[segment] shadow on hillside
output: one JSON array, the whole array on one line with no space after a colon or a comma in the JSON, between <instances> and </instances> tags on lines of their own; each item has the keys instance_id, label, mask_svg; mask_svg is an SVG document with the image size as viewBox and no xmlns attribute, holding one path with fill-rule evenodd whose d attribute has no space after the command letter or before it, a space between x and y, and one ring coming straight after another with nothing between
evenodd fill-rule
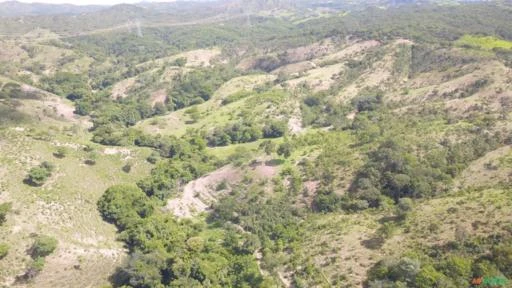
<instances>
[{"instance_id":1,"label":"shadow on hillside","mask_svg":"<svg viewBox=\"0 0 512 288\"><path fill-rule=\"evenodd\" d=\"M379 236L375 236L371 238L366 240L361 241L361 245L368 249L374 250L379 249L384 245L385 241L385 239Z\"/></svg>"},{"instance_id":2,"label":"shadow on hillside","mask_svg":"<svg viewBox=\"0 0 512 288\"><path fill-rule=\"evenodd\" d=\"M274 159L266 161L265 160L265 165L268 166L272 166L272 167L276 166L280 166L280 165L284 164L285 161L282 159Z\"/></svg>"},{"instance_id":3,"label":"shadow on hillside","mask_svg":"<svg viewBox=\"0 0 512 288\"><path fill-rule=\"evenodd\" d=\"M393 215L394 216L385 216L379 219L378 222L381 224L392 222L397 223L401 221L402 219L401 217Z\"/></svg>"}]
</instances>

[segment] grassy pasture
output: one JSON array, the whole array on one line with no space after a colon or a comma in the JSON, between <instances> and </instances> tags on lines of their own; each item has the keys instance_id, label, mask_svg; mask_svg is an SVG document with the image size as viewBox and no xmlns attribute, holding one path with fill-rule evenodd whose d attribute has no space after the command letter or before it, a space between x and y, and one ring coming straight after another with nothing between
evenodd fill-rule
<instances>
[{"instance_id":1,"label":"grassy pasture","mask_svg":"<svg viewBox=\"0 0 512 288\"><path fill-rule=\"evenodd\" d=\"M483 36L469 35L465 35L455 42L457 46L468 46L474 48L485 50L491 50L496 48L507 49L512 49L512 41L507 41L494 36Z\"/></svg>"}]
</instances>

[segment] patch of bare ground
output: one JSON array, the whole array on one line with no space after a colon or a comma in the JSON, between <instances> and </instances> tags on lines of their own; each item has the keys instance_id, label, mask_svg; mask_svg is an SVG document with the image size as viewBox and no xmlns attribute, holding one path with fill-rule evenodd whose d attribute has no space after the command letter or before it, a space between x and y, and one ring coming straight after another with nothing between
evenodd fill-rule
<instances>
[{"instance_id":1,"label":"patch of bare ground","mask_svg":"<svg viewBox=\"0 0 512 288\"><path fill-rule=\"evenodd\" d=\"M308 61L304 61L302 62L294 63L279 67L279 68L271 72L272 73L276 75L280 74L281 73L289 75L291 74L304 72L312 69L317 68L317 66L314 62Z\"/></svg>"},{"instance_id":2,"label":"patch of bare ground","mask_svg":"<svg viewBox=\"0 0 512 288\"><path fill-rule=\"evenodd\" d=\"M392 71L394 62L394 57L393 53L388 53L383 59L373 64L372 67L359 76L356 80L347 86L342 89L339 94L340 99L344 101L349 101L353 98L357 96L360 91L366 88L378 87L384 90L388 87L387 83L390 79L392 75Z\"/></svg>"},{"instance_id":3,"label":"patch of bare ground","mask_svg":"<svg viewBox=\"0 0 512 288\"><path fill-rule=\"evenodd\" d=\"M330 39L324 39L324 40L305 46L303 46L286 50L285 55L285 60L290 63L295 62L305 61L311 59L323 56L334 51L336 47L335 43Z\"/></svg>"},{"instance_id":4,"label":"patch of bare ground","mask_svg":"<svg viewBox=\"0 0 512 288\"><path fill-rule=\"evenodd\" d=\"M124 98L128 96L127 92L131 89L130 88L134 86L136 81L136 77L131 77L133 78L128 78L118 82L113 86L112 91L112 98L115 99Z\"/></svg>"},{"instance_id":5,"label":"patch of bare ground","mask_svg":"<svg viewBox=\"0 0 512 288\"><path fill-rule=\"evenodd\" d=\"M400 93L388 93L385 98L388 101L400 102L404 105L403 109L414 108L417 104L439 100L444 101L446 109L454 115L465 116L469 114L474 109L479 109L484 106L489 112L500 112L509 107L512 102L512 69L505 67L502 63L495 61L491 61L484 63L480 63L476 66L472 63L454 71L451 70L434 74L429 72L418 75L408 83L407 87L410 89L406 95L400 95ZM472 90L478 81L487 80L488 81L486 85L477 88L473 94L467 95L468 91Z\"/></svg>"},{"instance_id":6,"label":"patch of bare ground","mask_svg":"<svg viewBox=\"0 0 512 288\"><path fill-rule=\"evenodd\" d=\"M302 113L300 108L300 104L298 102L294 105L296 106L293 113L288 121L288 130L289 130L291 134L298 134L303 133L304 129L302 121Z\"/></svg>"},{"instance_id":7,"label":"patch of bare ground","mask_svg":"<svg viewBox=\"0 0 512 288\"><path fill-rule=\"evenodd\" d=\"M302 200L306 207L312 207L317 191L320 186L320 181L307 181L303 183L305 190L308 194L303 194Z\"/></svg>"},{"instance_id":8,"label":"patch of bare ground","mask_svg":"<svg viewBox=\"0 0 512 288\"><path fill-rule=\"evenodd\" d=\"M357 111L353 111L347 115L346 118L350 120L354 120L357 115L358 112Z\"/></svg>"},{"instance_id":9,"label":"patch of bare ground","mask_svg":"<svg viewBox=\"0 0 512 288\"><path fill-rule=\"evenodd\" d=\"M53 141L52 144L53 145L57 147L64 147L72 149L76 151L85 147L85 146L80 144L68 142L63 143L58 141Z\"/></svg>"},{"instance_id":10,"label":"patch of bare ground","mask_svg":"<svg viewBox=\"0 0 512 288\"><path fill-rule=\"evenodd\" d=\"M21 59L28 58L28 53L17 45L14 41L1 41L0 44L0 62L10 62L15 61L19 62Z\"/></svg>"},{"instance_id":11,"label":"patch of bare ground","mask_svg":"<svg viewBox=\"0 0 512 288\"><path fill-rule=\"evenodd\" d=\"M125 159L126 160L130 158L131 158L132 151L130 149L126 148L113 147L109 147L104 149L103 154L108 155L119 155Z\"/></svg>"},{"instance_id":12,"label":"patch of bare ground","mask_svg":"<svg viewBox=\"0 0 512 288\"><path fill-rule=\"evenodd\" d=\"M254 173L257 178L264 179L269 179L273 178L278 175L279 171L279 160L275 159L270 160L260 159L255 161L249 166Z\"/></svg>"},{"instance_id":13,"label":"patch of bare ground","mask_svg":"<svg viewBox=\"0 0 512 288\"><path fill-rule=\"evenodd\" d=\"M314 61L317 64L334 61L340 61L345 60L351 58L356 55L362 53L371 48L381 45L379 41L373 40L363 41L359 42L351 43L346 47L339 51L325 56Z\"/></svg>"},{"instance_id":14,"label":"patch of bare ground","mask_svg":"<svg viewBox=\"0 0 512 288\"><path fill-rule=\"evenodd\" d=\"M244 71L250 70L251 68L255 66L258 58L255 56L251 56L253 57L248 57L241 60L236 66L237 69Z\"/></svg>"},{"instance_id":15,"label":"patch of bare ground","mask_svg":"<svg viewBox=\"0 0 512 288\"><path fill-rule=\"evenodd\" d=\"M167 98L167 94L165 89L160 89L156 91L155 90L152 94L151 92L150 102L151 100L151 106L153 107L158 103L164 104Z\"/></svg>"},{"instance_id":16,"label":"patch of bare ground","mask_svg":"<svg viewBox=\"0 0 512 288\"><path fill-rule=\"evenodd\" d=\"M300 134L304 129L302 125L302 120L299 115L295 115L291 117L288 122L288 128L292 135L293 134Z\"/></svg>"},{"instance_id":17,"label":"patch of bare ground","mask_svg":"<svg viewBox=\"0 0 512 288\"><path fill-rule=\"evenodd\" d=\"M221 50L217 48L210 49L200 49L182 53L177 55L176 58L185 57L187 61L186 67L207 67L212 65L215 58L221 55Z\"/></svg>"},{"instance_id":18,"label":"patch of bare ground","mask_svg":"<svg viewBox=\"0 0 512 288\"><path fill-rule=\"evenodd\" d=\"M47 103L47 101L43 102L50 108L54 109L55 113L59 116L69 121L74 121L76 120L74 112L75 108L69 103L67 103L63 100L59 98L50 98Z\"/></svg>"},{"instance_id":19,"label":"patch of bare ground","mask_svg":"<svg viewBox=\"0 0 512 288\"><path fill-rule=\"evenodd\" d=\"M330 283L334 278L342 276L346 278L344 287L362 287L362 284L366 277L367 270L378 261L381 256L381 252L376 249L369 248L368 242L373 239L377 226L371 216L364 214L362 215L334 215L326 219L319 218L311 223L311 227L314 231L306 236L304 240L307 244L308 250L307 255L311 257L316 267L320 269L322 273ZM313 227L322 227L321 229Z\"/></svg>"},{"instance_id":20,"label":"patch of bare ground","mask_svg":"<svg viewBox=\"0 0 512 288\"><path fill-rule=\"evenodd\" d=\"M214 98L217 100L221 100L235 93L242 91L250 91L259 85L275 80L276 76L272 75L267 75L261 74L263 75L252 75L242 76L231 79L222 85L214 94Z\"/></svg>"},{"instance_id":21,"label":"patch of bare ground","mask_svg":"<svg viewBox=\"0 0 512 288\"><path fill-rule=\"evenodd\" d=\"M416 44L412 41L408 39L400 38L401 39L396 39L394 42L395 45L401 45L403 44L408 45L412 45Z\"/></svg>"},{"instance_id":22,"label":"patch of bare ground","mask_svg":"<svg viewBox=\"0 0 512 288\"><path fill-rule=\"evenodd\" d=\"M242 178L242 171L235 167L228 165L200 178L190 182L183 187L182 193L178 198L170 199L167 203L165 210L169 211L179 218L188 218L208 210L213 203L222 195L227 191L224 188L217 191L218 185L225 181L228 185L238 183Z\"/></svg>"},{"instance_id":23,"label":"patch of bare ground","mask_svg":"<svg viewBox=\"0 0 512 288\"><path fill-rule=\"evenodd\" d=\"M293 273L289 272L285 272L279 271L278 274L279 279L284 286L284 287L289 288L289 287L293 287L292 285Z\"/></svg>"},{"instance_id":24,"label":"patch of bare ground","mask_svg":"<svg viewBox=\"0 0 512 288\"><path fill-rule=\"evenodd\" d=\"M503 232L507 229L507 224L512 221L511 199L508 191L492 190L482 190L462 193L460 196L456 196L434 199L422 203L415 211L410 224L410 232L412 236L408 237L408 241L417 241L429 245L444 245L451 241L462 241L464 237L469 237L490 235Z\"/></svg>"},{"instance_id":25,"label":"patch of bare ground","mask_svg":"<svg viewBox=\"0 0 512 288\"><path fill-rule=\"evenodd\" d=\"M309 60L324 56L336 50L336 43L330 39L324 39L324 40L305 46L293 48L286 50L282 59L286 63L291 63L285 66L280 70L277 69L273 72L277 73L281 71L286 73L294 71L298 72L299 70L304 71L305 67L315 65ZM240 61L235 68L246 71L254 68L258 60L259 56L248 56Z\"/></svg>"},{"instance_id":26,"label":"patch of bare ground","mask_svg":"<svg viewBox=\"0 0 512 288\"><path fill-rule=\"evenodd\" d=\"M98 163L95 171L88 167L76 166L76 153L71 153L64 159L52 159L51 154L55 146L64 146L72 149L79 148L78 144L70 143L64 141L48 143L27 137L22 129L10 129L0 131L0 175L5 165L9 167L8 173L9 177L0 177L0 200L12 202L13 212L8 215L7 222L0 228L0 239L11 247L7 256L0 261L0 287L35 287L39 288L56 287L100 287L107 284L107 279L122 262L126 254L121 243L116 241L115 228L102 220L96 208L96 201L107 187L121 180L97 172L103 170L108 173L112 166ZM48 257L44 269L31 283L15 285L16 275L22 275L31 261L26 251L33 243L35 234L42 234L54 237L59 241L56 252ZM28 170L47 158L56 164L56 170L44 186L35 188L25 185L22 181L26 176Z\"/></svg>"},{"instance_id":27,"label":"patch of bare ground","mask_svg":"<svg viewBox=\"0 0 512 288\"><path fill-rule=\"evenodd\" d=\"M38 99L23 99L17 109L30 115L40 121L53 119L78 124L84 127L91 127L92 123L88 117L82 117L74 114L75 109L71 101L37 88L27 85L22 85L22 90L27 93L37 95Z\"/></svg>"},{"instance_id":28,"label":"patch of bare ground","mask_svg":"<svg viewBox=\"0 0 512 288\"><path fill-rule=\"evenodd\" d=\"M157 118L149 120L149 125L145 125L143 129L148 133L155 134L164 134L172 130L176 130L180 127L184 126L186 124L184 120L178 115L174 112L167 115Z\"/></svg>"},{"instance_id":29,"label":"patch of bare ground","mask_svg":"<svg viewBox=\"0 0 512 288\"><path fill-rule=\"evenodd\" d=\"M171 63L177 59L182 58L186 58L187 60L185 67L207 67L212 66L217 58L221 56L222 51L218 48L214 47L209 49L201 49L193 50L185 52L171 56L160 58L139 64L137 66L151 67L155 67L163 65L167 63Z\"/></svg>"},{"instance_id":30,"label":"patch of bare ground","mask_svg":"<svg viewBox=\"0 0 512 288\"><path fill-rule=\"evenodd\" d=\"M167 82L171 83L175 78L178 74L182 73L185 74L192 70L191 68L187 68L172 66L168 67L166 67L163 73L162 72L161 81L163 82Z\"/></svg>"},{"instance_id":31,"label":"patch of bare ground","mask_svg":"<svg viewBox=\"0 0 512 288\"><path fill-rule=\"evenodd\" d=\"M463 189L469 187L479 187L495 184L501 182L506 183L510 183L512 180L512 163L507 163L512 161L512 146L505 146L488 153L482 157L472 162L457 178L454 186L458 189Z\"/></svg>"},{"instance_id":32,"label":"patch of bare ground","mask_svg":"<svg viewBox=\"0 0 512 288\"><path fill-rule=\"evenodd\" d=\"M126 253L125 249L119 248L103 248L92 245L85 248L83 244L79 246L69 243L59 243L57 250L45 259L46 265L52 269L44 269L37 277L37 287L55 287L56 283L60 287L99 287L106 284L101 278L91 277L93 275L104 275L106 272L110 274L114 272L116 268L121 265ZM83 273L84 270L89 272L90 274Z\"/></svg>"},{"instance_id":33,"label":"patch of bare ground","mask_svg":"<svg viewBox=\"0 0 512 288\"><path fill-rule=\"evenodd\" d=\"M315 91L320 91L329 89L333 83L337 80L339 73L344 70L345 66L343 63L337 63L339 64L330 65L313 69L306 71L304 76L290 80L286 81L287 85L293 89L303 83L305 83L311 88Z\"/></svg>"}]
</instances>

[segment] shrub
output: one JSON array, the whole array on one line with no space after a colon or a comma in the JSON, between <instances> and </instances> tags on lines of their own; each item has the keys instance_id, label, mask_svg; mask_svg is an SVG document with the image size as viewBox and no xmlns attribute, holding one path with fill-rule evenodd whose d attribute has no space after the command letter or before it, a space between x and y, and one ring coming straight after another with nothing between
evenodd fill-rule
<instances>
[{"instance_id":1,"label":"shrub","mask_svg":"<svg viewBox=\"0 0 512 288\"><path fill-rule=\"evenodd\" d=\"M481 260L479 261L475 261L475 262L472 267L472 271L473 277L481 277L486 276L499 275L500 273L496 266L488 260Z\"/></svg>"},{"instance_id":2,"label":"shrub","mask_svg":"<svg viewBox=\"0 0 512 288\"><path fill-rule=\"evenodd\" d=\"M400 199L399 199L397 207L397 215L402 219L406 217L409 212L413 210L414 203L412 199L410 198L402 198Z\"/></svg>"},{"instance_id":3,"label":"shrub","mask_svg":"<svg viewBox=\"0 0 512 288\"><path fill-rule=\"evenodd\" d=\"M43 163L42 161L41 167L45 169L49 172L52 173L55 167L54 164L50 163L51 162L44 161Z\"/></svg>"},{"instance_id":4,"label":"shrub","mask_svg":"<svg viewBox=\"0 0 512 288\"><path fill-rule=\"evenodd\" d=\"M67 156L68 152L68 151L65 147L59 146L61 147L58 147L56 151L52 154L56 157L59 158L65 158Z\"/></svg>"},{"instance_id":5,"label":"shrub","mask_svg":"<svg viewBox=\"0 0 512 288\"><path fill-rule=\"evenodd\" d=\"M96 152L92 151L88 153L84 162L86 164L90 166L92 166L96 164L97 157L98 157Z\"/></svg>"},{"instance_id":6,"label":"shrub","mask_svg":"<svg viewBox=\"0 0 512 288\"><path fill-rule=\"evenodd\" d=\"M8 245L4 243L0 243L0 260L4 258L8 253L9 249L9 246Z\"/></svg>"},{"instance_id":7,"label":"shrub","mask_svg":"<svg viewBox=\"0 0 512 288\"><path fill-rule=\"evenodd\" d=\"M420 271L420 262L417 260L405 257L400 259L397 264L393 267L390 272L391 279L398 281L403 281L408 283L412 283L417 275Z\"/></svg>"},{"instance_id":8,"label":"shrub","mask_svg":"<svg viewBox=\"0 0 512 288\"><path fill-rule=\"evenodd\" d=\"M234 152L230 155L228 157L228 161L238 167L242 165L251 159L252 155L251 151L248 148L239 146L241 147L236 147Z\"/></svg>"},{"instance_id":9,"label":"shrub","mask_svg":"<svg viewBox=\"0 0 512 288\"><path fill-rule=\"evenodd\" d=\"M277 150L277 154L286 158L290 157L292 152L293 152L293 147L289 142L285 142L281 144L280 144Z\"/></svg>"},{"instance_id":10,"label":"shrub","mask_svg":"<svg viewBox=\"0 0 512 288\"><path fill-rule=\"evenodd\" d=\"M270 140L265 140L259 145L259 149L263 150L264 151L266 155L270 156L271 154L275 152L276 148L276 144Z\"/></svg>"},{"instance_id":11,"label":"shrub","mask_svg":"<svg viewBox=\"0 0 512 288\"><path fill-rule=\"evenodd\" d=\"M44 267L45 263L45 259L43 257L39 257L34 259L26 271L22 278L26 280L30 280L34 278L41 272Z\"/></svg>"},{"instance_id":12,"label":"shrub","mask_svg":"<svg viewBox=\"0 0 512 288\"><path fill-rule=\"evenodd\" d=\"M368 91L368 95L359 96L353 99L352 102L353 106L360 112L365 111L373 111L377 109L382 103L383 94L382 91Z\"/></svg>"},{"instance_id":13,"label":"shrub","mask_svg":"<svg viewBox=\"0 0 512 288\"><path fill-rule=\"evenodd\" d=\"M282 121L273 121L266 123L263 129L263 137L266 138L276 138L284 136L288 128L286 122Z\"/></svg>"},{"instance_id":14,"label":"shrub","mask_svg":"<svg viewBox=\"0 0 512 288\"><path fill-rule=\"evenodd\" d=\"M161 157L159 153L155 151L154 151L149 155L151 156L148 156L146 160L150 163L152 164L156 164L156 163Z\"/></svg>"},{"instance_id":15,"label":"shrub","mask_svg":"<svg viewBox=\"0 0 512 288\"><path fill-rule=\"evenodd\" d=\"M90 152L94 151L94 147L90 145L84 145L86 146L82 149L86 152Z\"/></svg>"},{"instance_id":16,"label":"shrub","mask_svg":"<svg viewBox=\"0 0 512 288\"><path fill-rule=\"evenodd\" d=\"M187 58L183 57L178 57L180 58L175 59L172 63L173 66L184 67L187 63Z\"/></svg>"},{"instance_id":17,"label":"shrub","mask_svg":"<svg viewBox=\"0 0 512 288\"><path fill-rule=\"evenodd\" d=\"M53 253L56 248L58 243L56 239L52 237L43 235L37 236L30 250L30 255L31 253L32 258L36 259L38 258L45 257Z\"/></svg>"},{"instance_id":18,"label":"shrub","mask_svg":"<svg viewBox=\"0 0 512 288\"><path fill-rule=\"evenodd\" d=\"M108 188L98 202L98 209L104 218L122 228L129 226L133 223L140 219L148 216L152 214L153 208L146 194L139 188L133 185L118 185Z\"/></svg>"},{"instance_id":19,"label":"shrub","mask_svg":"<svg viewBox=\"0 0 512 288\"><path fill-rule=\"evenodd\" d=\"M228 188L227 181L225 180L221 181L216 187L216 191L220 191L225 190Z\"/></svg>"},{"instance_id":20,"label":"shrub","mask_svg":"<svg viewBox=\"0 0 512 288\"><path fill-rule=\"evenodd\" d=\"M122 171L126 173L130 173L133 165L131 164L133 163L127 163L122 167Z\"/></svg>"},{"instance_id":21,"label":"shrub","mask_svg":"<svg viewBox=\"0 0 512 288\"><path fill-rule=\"evenodd\" d=\"M508 277L512 277L512 246L508 243L503 243L500 245L495 247L492 251L492 253L493 261L500 270L501 271Z\"/></svg>"},{"instance_id":22,"label":"shrub","mask_svg":"<svg viewBox=\"0 0 512 288\"><path fill-rule=\"evenodd\" d=\"M10 212L12 208L12 204L10 203L3 203L1 204L0 205L0 227L6 220L6 215Z\"/></svg>"},{"instance_id":23,"label":"shrub","mask_svg":"<svg viewBox=\"0 0 512 288\"><path fill-rule=\"evenodd\" d=\"M29 172L26 181L29 185L36 186L41 186L46 182L47 178L51 176L51 174L54 169L54 165L50 163L45 161L40 166L32 168Z\"/></svg>"},{"instance_id":24,"label":"shrub","mask_svg":"<svg viewBox=\"0 0 512 288\"><path fill-rule=\"evenodd\" d=\"M441 273L436 270L432 265L425 265L427 266L422 267L416 278L415 282L417 283L417 287L419 288L423 288L440 287L439 285L445 276Z\"/></svg>"},{"instance_id":25,"label":"shrub","mask_svg":"<svg viewBox=\"0 0 512 288\"><path fill-rule=\"evenodd\" d=\"M467 279L470 279L472 276L472 261L463 257L455 255L450 255L440 266L440 271L442 268L442 272L450 278L452 282L457 283L457 286L462 286L467 284Z\"/></svg>"},{"instance_id":26,"label":"shrub","mask_svg":"<svg viewBox=\"0 0 512 288\"><path fill-rule=\"evenodd\" d=\"M385 222L387 223L383 223L381 227L377 230L378 235L384 239L388 239L392 236L396 229L396 228L393 223L389 222Z\"/></svg>"}]
</instances>

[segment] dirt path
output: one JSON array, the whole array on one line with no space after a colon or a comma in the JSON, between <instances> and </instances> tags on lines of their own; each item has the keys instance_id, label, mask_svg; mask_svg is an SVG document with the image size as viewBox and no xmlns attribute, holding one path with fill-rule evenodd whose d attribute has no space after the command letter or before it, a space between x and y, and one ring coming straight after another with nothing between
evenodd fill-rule
<instances>
[{"instance_id":1,"label":"dirt path","mask_svg":"<svg viewBox=\"0 0 512 288\"><path fill-rule=\"evenodd\" d=\"M128 91L134 86L136 81L136 77L132 77L120 81L115 84L112 89L112 97L113 99L124 98L128 96Z\"/></svg>"},{"instance_id":2,"label":"dirt path","mask_svg":"<svg viewBox=\"0 0 512 288\"><path fill-rule=\"evenodd\" d=\"M151 95L151 106L153 107L158 103L164 104L167 98L167 93L165 89L160 89L156 91L154 91Z\"/></svg>"},{"instance_id":3,"label":"dirt path","mask_svg":"<svg viewBox=\"0 0 512 288\"><path fill-rule=\"evenodd\" d=\"M300 108L300 104L297 102L295 106L294 112L292 116L290 118L288 122L288 128L292 135L293 134L299 134L303 132L304 128L302 124L302 113Z\"/></svg>"},{"instance_id":4,"label":"dirt path","mask_svg":"<svg viewBox=\"0 0 512 288\"><path fill-rule=\"evenodd\" d=\"M291 275L284 275L286 274L282 272L278 272L278 276L283 285L287 288L292 287L292 283L290 279L287 278Z\"/></svg>"}]
</instances>

